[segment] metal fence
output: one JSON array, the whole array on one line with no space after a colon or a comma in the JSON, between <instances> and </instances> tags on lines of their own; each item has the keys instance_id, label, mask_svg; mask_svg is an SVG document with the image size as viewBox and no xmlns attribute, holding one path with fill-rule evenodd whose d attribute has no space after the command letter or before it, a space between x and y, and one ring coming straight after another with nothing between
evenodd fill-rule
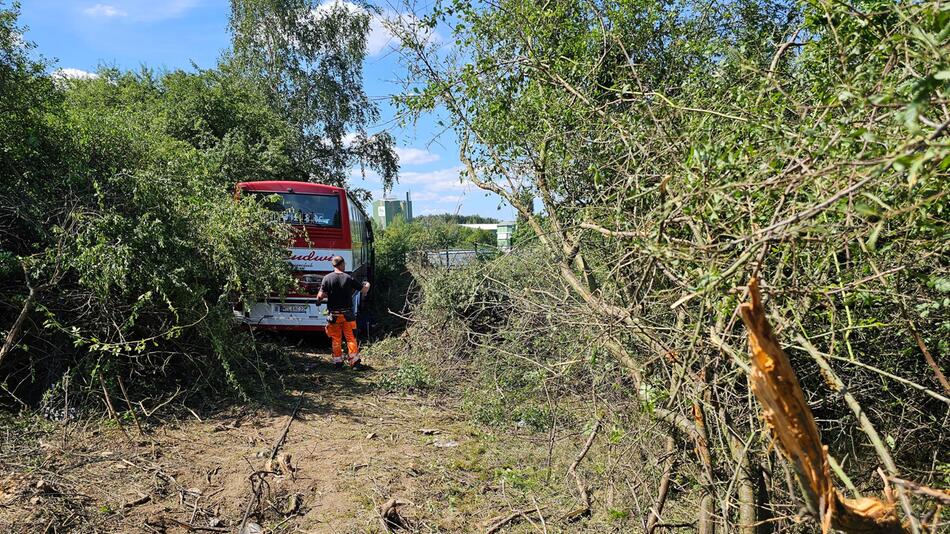
<instances>
[{"instance_id":1,"label":"metal fence","mask_svg":"<svg viewBox=\"0 0 950 534\"><path fill-rule=\"evenodd\" d=\"M484 248L472 249L452 249L420 251L418 258L423 267L450 269L454 269L461 268L491 257L497 254L496 249L489 247Z\"/></svg>"}]
</instances>

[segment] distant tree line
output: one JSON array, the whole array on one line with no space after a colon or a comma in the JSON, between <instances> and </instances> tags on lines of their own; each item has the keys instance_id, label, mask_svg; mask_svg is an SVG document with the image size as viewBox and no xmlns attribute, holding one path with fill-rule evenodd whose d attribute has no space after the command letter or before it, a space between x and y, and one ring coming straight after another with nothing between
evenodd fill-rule
<instances>
[{"instance_id":1,"label":"distant tree line","mask_svg":"<svg viewBox=\"0 0 950 534\"><path fill-rule=\"evenodd\" d=\"M436 221L445 223L468 224L495 224L501 221L491 217L486 217L479 215L464 215L444 213L442 214L435 214L416 216L412 219L425 223L432 221Z\"/></svg>"}]
</instances>

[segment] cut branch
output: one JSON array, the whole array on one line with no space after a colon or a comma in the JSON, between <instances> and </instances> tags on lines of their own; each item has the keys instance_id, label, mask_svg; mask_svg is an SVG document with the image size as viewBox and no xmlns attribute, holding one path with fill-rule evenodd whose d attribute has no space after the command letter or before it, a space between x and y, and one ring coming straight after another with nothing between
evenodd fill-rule
<instances>
[{"instance_id":1,"label":"cut branch","mask_svg":"<svg viewBox=\"0 0 950 534\"><path fill-rule=\"evenodd\" d=\"M405 529L409 527L398 511L398 507L409 503L396 498L391 498L379 508L379 518L381 526L383 526L385 532L389 533L394 532L398 529Z\"/></svg>"},{"instance_id":2,"label":"cut branch","mask_svg":"<svg viewBox=\"0 0 950 534\"><path fill-rule=\"evenodd\" d=\"M661 519L662 511L665 505L669 491L671 477L676 463L675 448L675 440L671 437L667 437L665 452L667 458L660 484L658 494L655 502L650 512L646 527L646 534L653 534Z\"/></svg>"},{"instance_id":3,"label":"cut branch","mask_svg":"<svg viewBox=\"0 0 950 534\"><path fill-rule=\"evenodd\" d=\"M907 480L895 477L888 477L889 480L896 485L903 487L915 494L934 500L941 504L950 506L950 490L932 488Z\"/></svg>"},{"instance_id":4,"label":"cut branch","mask_svg":"<svg viewBox=\"0 0 950 534\"><path fill-rule=\"evenodd\" d=\"M488 528L486 529L485 534L494 534L499 531L508 524L513 523L519 520L526 518L529 513L534 512L534 509L525 509L523 510L516 510L508 515L497 518L491 520Z\"/></svg>"},{"instance_id":5,"label":"cut branch","mask_svg":"<svg viewBox=\"0 0 950 534\"><path fill-rule=\"evenodd\" d=\"M133 443L130 437L123 426L113 405L101 373L99 373L98 377L104 397L107 408L111 416L129 444Z\"/></svg>"},{"instance_id":6,"label":"cut branch","mask_svg":"<svg viewBox=\"0 0 950 534\"><path fill-rule=\"evenodd\" d=\"M27 317L28 317L35 305L37 290L27 281L29 292L17 317L14 323L8 332L3 345L0 349L0 365L6 356L12 351L15 346Z\"/></svg>"},{"instance_id":7,"label":"cut branch","mask_svg":"<svg viewBox=\"0 0 950 534\"><path fill-rule=\"evenodd\" d=\"M764 419L773 432L780 449L790 462L803 490L808 510L820 521L823 533L833 528L852 533L906 533L905 529L898 520L893 503L886 503L874 498L846 499L834 486L831 478L826 446L822 444L819 432L796 375L767 318L762 303L757 281L754 277L749 284L750 301L740 305L740 313L748 330L752 362L751 382L755 397L762 406Z\"/></svg>"},{"instance_id":8,"label":"cut branch","mask_svg":"<svg viewBox=\"0 0 950 534\"><path fill-rule=\"evenodd\" d=\"M581 504L578 508L567 514L564 518L567 521L572 521L580 518L589 515L591 511L591 499L589 491L584 483L576 471L576 469L587 454L592 446L602 422L599 419L595 424L584 446L569 468L568 473L573 477L581 500Z\"/></svg>"},{"instance_id":9,"label":"cut branch","mask_svg":"<svg viewBox=\"0 0 950 534\"><path fill-rule=\"evenodd\" d=\"M928 364L933 371L935 376L948 394L950 394L950 383L929 351L916 327L912 321L908 321L912 333L918 346L923 354Z\"/></svg>"}]
</instances>

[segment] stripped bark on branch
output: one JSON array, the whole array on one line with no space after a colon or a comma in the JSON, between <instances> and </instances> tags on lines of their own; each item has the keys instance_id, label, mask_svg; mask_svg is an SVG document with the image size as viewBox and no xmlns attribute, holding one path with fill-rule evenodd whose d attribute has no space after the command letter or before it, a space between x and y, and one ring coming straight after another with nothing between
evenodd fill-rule
<instances>
[{"instance_id":1,"label":"stripped bark on branch","mask_svg":"<svg viewBox=\"0 0 950 534\"><path fill-rule=\"evenodd\" d=\"M762 408L764 419L772 431L781 450L791 463L803 491L808 509L820 521L823 533L833 528L852 533L902 533L907 532L898 519L893 502L886 502L872 498L846 499L834 486L831 478L826 446L822 444L816 423L803 394L800 384L787 356L781 347L765 314L757 281L754 277L749 284L750 301L740 305L740 313L748 330L752 364L751 380L753 391Z\"/></svg>"}]
</instances>

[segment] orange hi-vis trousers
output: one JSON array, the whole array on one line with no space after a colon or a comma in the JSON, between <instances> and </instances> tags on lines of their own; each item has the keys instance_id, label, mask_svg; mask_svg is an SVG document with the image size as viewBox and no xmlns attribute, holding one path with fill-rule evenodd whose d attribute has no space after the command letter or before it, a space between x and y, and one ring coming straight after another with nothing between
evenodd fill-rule
<instances>
[{"instance_id":1,"label":"orange hi-vis trousers","mask_svg":"<svg viewBox=\"0 0 950 534\"><path fill-rule=\"evenodd\" d=\"M332 314L336 318L335 322L326 324L326 332L331 339L332 345L333 363L343 363L343 357L342 350L343 338L345 337L348 349L347 362L350 365L354 365L360 361L358 344L354 333L357 327L356 321L346 321L344 315L342 314Z\"/></svg>"}]
</instances>

